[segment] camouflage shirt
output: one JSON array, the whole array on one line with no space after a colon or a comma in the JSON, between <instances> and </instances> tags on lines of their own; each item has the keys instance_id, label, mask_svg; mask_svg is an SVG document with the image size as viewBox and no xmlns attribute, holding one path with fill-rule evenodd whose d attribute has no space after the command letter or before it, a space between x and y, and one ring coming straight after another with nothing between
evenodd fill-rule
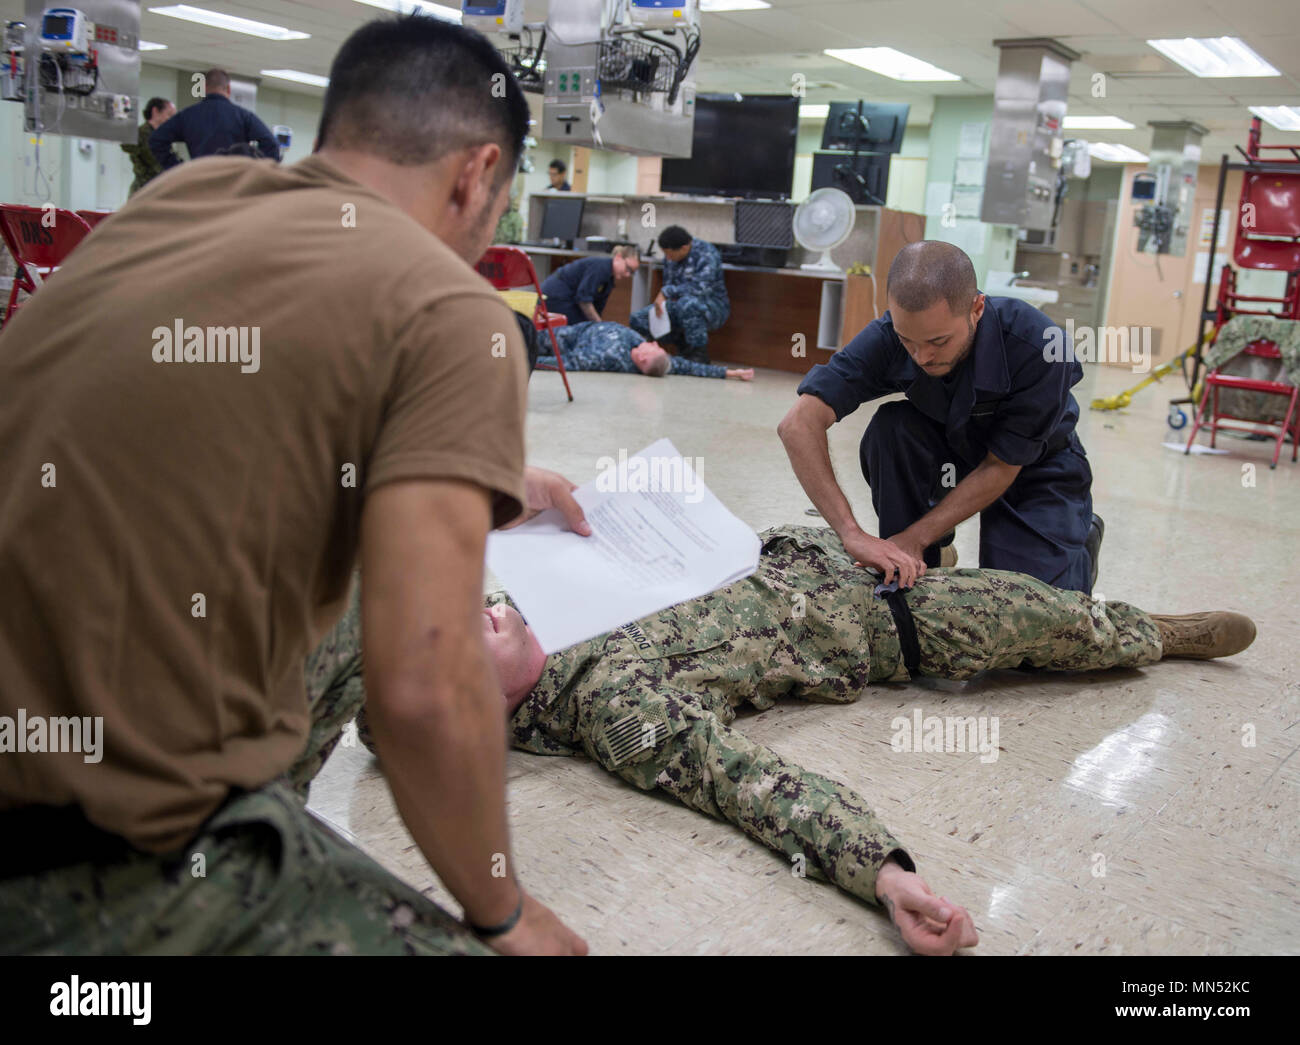
<instances>
[{"instance_id":1,"label":"camouflage shirt","mask_svg":"<svg viewBox=\"0 0 1300 1045\"><path fill-rule=\"evenodd\" d=\"M651 690L704 706L728 725L742 703L766 710L783 696L830 703L851 703L871 681L907 679L891 615L885 602L873 597L871 583L844 584L843 571L856 569L832 530L788 525L765 532L761 564L752 576L708 595L684 602L548 657L541 678L511 721L513 745L540 753L571 754L578 750L567 741L578 732L570 722L548 730L539 723L567 717L560 707L571 698Z\"/></svg>"},{"instance_id":2,"label":"camouflage shirt","mask_svg":"<svg viewBox=\"0 0 1300 1045\"><path fill-rule=\"evenodd\" d=\"M162 172L162 167L151 151L149 145L149 140L154 128L147 122L140 124L136 145L122 144L122 149L130 156L134 174L134 178L130 191L133 194Z\"/></svg>"}]
</instances>

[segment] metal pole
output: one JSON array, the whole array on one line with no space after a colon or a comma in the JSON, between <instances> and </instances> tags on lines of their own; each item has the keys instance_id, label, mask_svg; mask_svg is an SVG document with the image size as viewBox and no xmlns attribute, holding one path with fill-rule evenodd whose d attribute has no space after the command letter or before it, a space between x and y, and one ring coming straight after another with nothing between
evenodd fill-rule
<instances>
[{"instance_id":1,"label":"metal pole","mask_svg":"<svg viewBox=\"0 0 1300 1045\"><path fill-rule=\"evenodd\" d=\"M1217 188L1211 240L1209 250L1202 305L1198 321L1198 331L1193 358L1193 371L1188 386L1189 397L1187 401L1191 401L1199 377L1202 360L1202 345L1205 333L1211 290L1214 283L1214 264L1220 227L1222 204L1226 186L1226 176L1229 166L1227 153L1222 155Z\"/></svg>"}]
</instances>

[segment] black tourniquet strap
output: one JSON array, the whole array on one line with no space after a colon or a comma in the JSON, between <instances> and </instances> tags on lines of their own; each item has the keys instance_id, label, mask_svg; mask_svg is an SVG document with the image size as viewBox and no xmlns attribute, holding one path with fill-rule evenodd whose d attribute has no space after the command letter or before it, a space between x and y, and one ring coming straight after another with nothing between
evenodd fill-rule
<instances>
[{"instance_id":1,"label":"black tourniquet strap","mask_svg":"<svg viewBox=\"0 0 1300 1045\"><path fill-rule=\"evenodd\" d=\"M914 620L906 601L904 592L896 589L881 591L881 596L886 600L895 623L903 661L909 675L917 676L920 663L920 650Z\"/></svg>"}]
</instances>

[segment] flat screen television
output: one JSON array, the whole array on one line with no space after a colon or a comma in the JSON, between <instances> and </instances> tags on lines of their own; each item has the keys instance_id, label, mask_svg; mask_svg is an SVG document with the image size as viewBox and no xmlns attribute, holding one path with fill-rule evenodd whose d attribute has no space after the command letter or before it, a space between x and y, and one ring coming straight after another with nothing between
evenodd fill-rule
<instances>
[{"instance_id":1,"label":"flat screen television","mask_svg":"<svg viewBox=\"0 0 1300 1045\"><path fill-rule=\"evenodd\" d=\"M823 132L822 149L852 151L856 146L859 151L878 153L896 153L900 151L910 108L908 104L876 104L861 102L831 102Z\"/></svg>"},{"instance_id":2,"label":"flat screen television","mask_svg":"<svg viewBox=\"0 0 1300 1045\"><path fill-rule=\"evenodd\" d=\"M661 191L694 195L709 195L753 199L788 200L792 190L798 122L799 98L789 95L702 94L696 98L692 152L690 158L665 158L662 162Z\"/></svg>"},{"instance_id":3,"label":"flat screen television","mask_svg":"<svg viewBox=\"0 0 1300 1045\"><path fill-rule=\"evenodd\" d=\"M861 153L855 158L850 154L828 151L815 153L810 188L814 190L824 187L838 188L850 195L856 204L884 205L887 194L890 163L890 155L886 153Z\"/></svg>"}]
</instances>

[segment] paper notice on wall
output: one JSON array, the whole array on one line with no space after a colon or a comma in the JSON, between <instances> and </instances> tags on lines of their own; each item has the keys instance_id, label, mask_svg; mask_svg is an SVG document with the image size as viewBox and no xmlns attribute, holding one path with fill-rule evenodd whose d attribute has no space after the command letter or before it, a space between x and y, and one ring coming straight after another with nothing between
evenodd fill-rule
<instances>
[{"instance_id":1,"label":"paper notice on wall","mask_svg":"<svg viewBox=\"0 0 1300 1045\"><path fill-rule=\"evenodd\" d=\"M985 182L986 164L982 159L958 159L955 164L954 173L954 184L960 186L983 186Z\"/></svg>"},{"instance_id":2,"label":"paper notice on wall","mask_svg":"<svg viewBox=\"0 0 1300 1045\"><path fill-rule=\"evenodd\" d=\"M953 186L951 182L929 182L926 187L925 204L925 214L930 215L944 215L945 207L952 202Z\"/></svg>"},{"instance_id":3,"label":"paper notice on wall","mask_svg":"<svg viewBox=\"0 0 1300 1045\"><path fill-rule=\"evenodd\" d=\"M1193 283L1203 285L1206 281L1206 274L1209 258L1209 250L1196 252L1194 259ZM1220 278L1221 271L1228 258L1222 253L1217 253L1212 280L1213 285L1217 285Z\"/></svg>"},{"instance_id":4,"label":"paper notice on wall","mask_svg":"<svg viewBox=\"0 0 1300 1045\"><path fill-rule=\"evenodd\" d=\"M1215 212L1213 208L1204 208L1201 217L1198 243L1198 247L1203 250L1208 250L1213 234L1214 216ZM1226 248L1228 234L1229 210L1220 210L1220 219L1219 232L1216 251Z\"/></svg>"},{"instance_id":5,"label":"paper notice on wall","mask_svg":"<svg viewBox=\"0 0 1300 1045\"><path fill-rule=\"evenodd\" d=\"M961 158L979 158L985 156L985 140L988 124L984 122L963 122L961 126L957 155Z\"/></svg>"},{"instance_id":6,"label":"paper notice on wall","mask_svg":"<svg viewBox=\"0 0 1300 1045\"><path fill-rule=\"evenodd\" d=\"M973 187L959 186L954 188L952 201L954 206L954 216L960 218L980 219L984 189Z\"/></svg>"}]
</instances>

